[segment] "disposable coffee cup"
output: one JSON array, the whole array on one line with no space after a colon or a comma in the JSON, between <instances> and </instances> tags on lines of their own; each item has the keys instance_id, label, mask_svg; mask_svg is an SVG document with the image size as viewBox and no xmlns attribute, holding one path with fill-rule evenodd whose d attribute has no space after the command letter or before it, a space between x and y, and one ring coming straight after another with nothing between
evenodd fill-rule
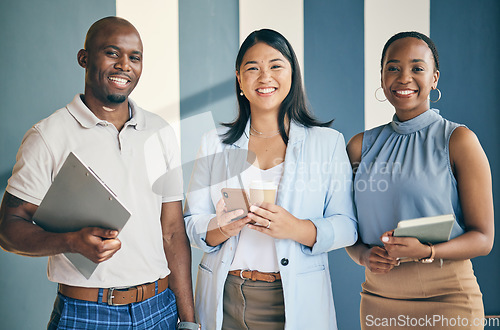
<instances>
[{"instance_id":1,"label":"disposable coffee cup","mask_svg":"<svg viewBox=\"0 0 500 330\"><path fill-rule=\"evenodd\" d=\"M250 185L250 192L249 197L251 205L252 204L260 205L264 202L275 204L276 200L276 196L277 186L273 181L252 181Z\"/></svg>"}]
</instances>

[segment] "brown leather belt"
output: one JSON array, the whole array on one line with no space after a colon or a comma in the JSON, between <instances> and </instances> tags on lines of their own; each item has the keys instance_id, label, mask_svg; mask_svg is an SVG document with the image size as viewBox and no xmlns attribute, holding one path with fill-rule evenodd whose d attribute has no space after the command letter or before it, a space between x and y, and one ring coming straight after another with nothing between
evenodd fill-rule
<instances>
[{"instance_id":1,"label":"brown leather belt","mask_svg":"<svg viewBox=\"0 0 500 330\"><path fill-rule=\"evenodd\" d=\"M158 294L164 291L168 288L168 276L155 282L140 285L124 289L107 288L103 289L102 302L115 306L125 305L132 303L140 302L155 296L155 283L158 283ZM59 284L59 292L63 295L75 299L96 302L98 302L99 288L90 288L71 286L63 284Z\"/></svg>"},{"instance_id":2,"label":"brown leather belt","mask_svg":"<svg viewBox=\"0 0 500 330\"><path fill-rule=\"evenodd\" d=\"M271 283L281 279L281 277L280 273L267 273L261 272L254 270L255 271L245 270L233 270L228 272L231 275L238 276L243 279L249 279L253 281L263 281Z\"/></svg>"}]
</instances>

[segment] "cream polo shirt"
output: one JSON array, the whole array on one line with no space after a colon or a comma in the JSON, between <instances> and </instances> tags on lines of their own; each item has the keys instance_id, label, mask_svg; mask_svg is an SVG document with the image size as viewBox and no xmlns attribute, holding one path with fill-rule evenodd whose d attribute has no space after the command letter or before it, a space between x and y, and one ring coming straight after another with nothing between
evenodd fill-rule
<instances>
[{"instance_id":1,"label":"cream polo shirt","mask_svg":"<svg viewBox=\"0 0 500 330\"><path fill-rule=\"evenodd\" d=\"M95 116L82 101L80 95L76 95L71 103L33 126L24 137L16 158L16 162L6 190L13 195L38 206L69 153L73 152L95 171L131 212L131 217L118 237L122 243L121 249L110 259L100 264L88 280L62 254L49 257L48 268L48 280L75 286L94 287L125 287L154 281L171 273L164 253L160 219L162 203L183 200L182 175L179 149L173 129L161 118L140 108L129 99L132 117L119 133L114 125Z\"/></svg>"}]
</instances>

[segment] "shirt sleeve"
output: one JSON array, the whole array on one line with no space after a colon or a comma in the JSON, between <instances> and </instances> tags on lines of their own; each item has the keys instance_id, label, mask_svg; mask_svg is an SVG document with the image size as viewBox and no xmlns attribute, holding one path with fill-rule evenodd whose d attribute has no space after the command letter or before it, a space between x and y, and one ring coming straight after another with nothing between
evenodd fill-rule
<instances>
[{"instance_id":1,"label":"shirt sleeve","mask_svg":"<svg viewBox=\"0 0 500 330\"><path fill-rule=\"evenodd\" d=\"M323 213L323 217L319 218L310 219L317 228L317 233L316 242L312 248L303 246L302 251L307 254L317 254L352 245L357 241L357 223L353 201L352 184L352 171L345 147L343 135L339 134L329 166L332 169L325 201L325 205Z\"/></svg>"},{"instance_id":2,"label":"shirt sleeve","mask_svg":"<svg viewBox=\"0 0 500 330\"><path fill-rule=\"evenodd\" d=\"M183 185L182 166L179 146L176 138L175 133L170 125L167 126L158 131L157 137L161 150L164 166L161 172L163 172L160 176L153 181L153 191L157 192L161 194L163 203L182 200L183 198ZM148 170L153 173L151 165Z\"/></svg>"},{"instance_id":3,"label":"shirt sleeve","mask_svg":"<svg viewBox=\"0 0 500 330\"><path fill-rule=\"evenodd\" d=\"M12 175L8 181L6 191L11 194L32 204L39 205L49 188L54 178L54 158L44 140L42 135L35 126L26 133L16 156L16 163L13 169Z\"/></svg>"}]
</instances>

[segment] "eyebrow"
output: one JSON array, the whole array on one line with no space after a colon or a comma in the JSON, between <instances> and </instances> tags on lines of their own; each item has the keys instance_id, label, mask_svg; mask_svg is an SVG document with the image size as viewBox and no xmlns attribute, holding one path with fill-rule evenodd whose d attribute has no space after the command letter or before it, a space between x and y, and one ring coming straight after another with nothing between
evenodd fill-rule
<instances>
[{"instance_id":1,"label":"eyebrow","mask_svg":"<svg viewBox=\"0 0 500 330\"><path fill-rule=\"evenodd\" d=\"M110 48L112 48L118 51L122 51L121 50L118 46L112 45L108 45L104 47L103 48L103 49ZM142 56L142 52L137 50L133 51L132 50L132 54L134 54Z\"/></svg>"},{"instance_id":2,"label":"eyebrow","mask_svg":"<svg viewBox=\"0 0 500 330\"><path fill-rule=\"evenodd\" d=\"M284 62L285 61L279 58L275 58L277 59L273 59L269 61L270 63L278 61ZM257 64L257 61L247 61L244 65L244 66L250 64Z\"/></svg>"},{"instance_id":3,"label":"eyebrow","mask_svg":"<svg viewBox=\"0 0 500 330\"><path fill-rule=\"evenodd\" d=\"M423 59L414 59L410 62L413 63L417 63L421 62L426 63ZM387 64L392 63L400 63L400 61L398 60L389 60L385 63Z\"/></svg>"}]
</instances>

